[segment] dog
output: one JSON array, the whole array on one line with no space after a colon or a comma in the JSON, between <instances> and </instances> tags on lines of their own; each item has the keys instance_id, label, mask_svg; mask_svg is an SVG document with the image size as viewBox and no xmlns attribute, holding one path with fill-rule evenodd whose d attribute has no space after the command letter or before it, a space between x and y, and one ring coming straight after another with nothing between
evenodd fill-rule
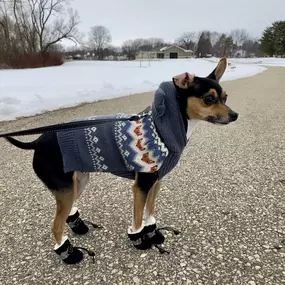
<instances>
[{"instance_id":1,"label":"dog","mask_svg":"<svg viewBox=\"0 0 285 285\"><path fill-rule=\"evenodd\" d=\"M146 118L129 124L118 122L104 127L102 134L98 136L98 127L86 128L83 135L78 139L76 147L72 148L75 143L74 137L77 133L60 132L44 133L36 141L25 143L11 137L5 138L19 149L34 150L33 169L39 178L54 195L56 202L56 212L52 227L52 232L56 242L55 251L65 263L72 264L78 263L84 258L81 249L71 245L69 238L63 235L66 223L74 233L81 235L86 234L89 229L88 225L81 219L77 208L73 207L74 203L82 193L89 180L90 173L96 171L104 171L134 180L133 191L133 216L132 225L128 231L128 237L136 248L143 250L163 244L164 237L157 227L155 217L155 202L159 192L162 178L176 166L181 154L189 139L187 135L198 121L204 121L218 125L225 125L238 120L238 114L226 105L227 93L221 86L219 82L227 67L227 58L222 58L218 63L215 69L206 77L197 77L186 72L172 78L172 81L162 83L155 94L151 111ZM118 153L113 152L114 147L107 136L111 127L118 136L116 143L118 147ZM76 164L80 158L74 159L74 154L85 148L91 152L91 160L88 153L86 160L81 159L79 166ZM108 161L107 156L104 152L104 147L109 148L105 153L112 152L112 160ZM126 169L126 176L122 174L122 164ZM123 128L127 129L121 136Z\"/></svg>"}]
</instances>

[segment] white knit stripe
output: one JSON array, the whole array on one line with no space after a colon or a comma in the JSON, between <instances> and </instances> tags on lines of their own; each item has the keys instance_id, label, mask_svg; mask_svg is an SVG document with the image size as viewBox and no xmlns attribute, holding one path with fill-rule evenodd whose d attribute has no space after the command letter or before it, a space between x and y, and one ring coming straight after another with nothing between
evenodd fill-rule
<instances>
[{"instance_id":1,"label":"white knit stripe","mask_svg":"<svg viewBox=\"0 0 285 285\"><path fill-rule=\"evenodd\" d=\"M123 135L122 128L126 126L126 123L121 121L119 121L115 123L114 128L116 139L117 144L120 152L122 155L122 157L126 166L129 169L127 170L133 171L134 169L134 167L128 163L128 162L124 154L123 153L124 143L123 139ZM118 116L118 118L125 117L123 116Z\"/></svg>"},{"instance_id":2,"label":"white knit stripe","mask_svg":"<svg viewBox=\"0 0 285 285\"><path fill-rule=\"evenodd\" d=\"M145 221L144 224L145 226L154 225L156 222L156 220L154 216L148 215L145 217Z\"/></svg>"},{"instance_id":3,"label":"white knit stripe","mask_svg":"<svg viewBox=\"0 0 285 285\"><path fill-rule=\"evenodd\" d=\"M73 207L71 210L70 214L69 215L69 216L73 216L78 210L78 208L77 207Z\"/></svg>"},{"instance_id":4,"label":"white knit stripe","mask_svg":"<svg viewBox=\"0 0 285 285\"><path fill-rule=\"evenodd\" d=\"M128 234L133 234L138 233L142 231L145 225L144 226L144 222L142 222L142 224L140 228L136 229L134 225L134 223L133 221L132 227L129 227L128 232Z\"/></svg>"},{"instance_id":5,"label":"white knit stripe","mask_svg":"<svg viewBox=\"0 0 285 285\"><path fill-rule=\"evenodd\" d=\"M101 171L105 170L105 172L108 168L104 163L105 158L100 155L101 150L98 146L99 139L95 134L97 130L97 128L95 127L90 127L92 128L87 128L85 129L85 133L87 141L88 147L92 160L93 165L96 171Z\"/></svg>"},{"instance_id":6,"label":"white knit stripe","mask_svg":"<svg viewBox=\"0 0 285 285\"><path fill-rule=\"evenodd\" d=\"M63 236L60 244L56 244L54 248L54 250L56 250L60 248L65 242L67 239L68 241L68 237L67 236Z\"/></svg>"}]
</instances>

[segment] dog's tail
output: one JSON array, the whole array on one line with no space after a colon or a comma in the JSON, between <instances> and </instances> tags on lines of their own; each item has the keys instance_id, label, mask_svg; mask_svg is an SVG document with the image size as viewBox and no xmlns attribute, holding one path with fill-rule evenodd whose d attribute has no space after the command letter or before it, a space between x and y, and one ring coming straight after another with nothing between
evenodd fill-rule
<instances>
[{"instance_id":1,"label":"dog's tail","mask_svg":"<svg viewBox=\"0 0 285 285\"><path fill-rule=\"evenodd\" d=\"M9 141L10 143L19 148L26 150L34 150L36 146L37 142L37 140L30 142L22 142L15 139L11 137L6 137L5 139Z\"/></svg>"}]
</instances>

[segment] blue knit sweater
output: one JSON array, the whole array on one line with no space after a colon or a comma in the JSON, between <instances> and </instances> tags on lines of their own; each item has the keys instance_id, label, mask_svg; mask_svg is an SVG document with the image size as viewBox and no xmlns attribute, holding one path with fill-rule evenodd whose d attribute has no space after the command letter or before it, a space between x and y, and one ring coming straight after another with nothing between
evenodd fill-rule
<instances>
[{"instance_id":1,"label":"blue knit sweater","mask_svg":"<svg viewBox=\"0 0 285 285\"><path fill-rule=\"evenodd\" d=\"M57 136L62 155L65 172L75 171L86 172L108 172L126 178L134 179L136 172L152 173L157 172L160 179L173 169L178 162L187 142L185 128L176 94L176 90L172 82L163 82L155 93L154 99L151 109L145 117L138 121L117 121L88 128L61 132L58 132ZM107 116L99 116L84 118L86 120L101 118L121 118L127 116L126 114L118 114Z\"/></svg>"}]
</instances>

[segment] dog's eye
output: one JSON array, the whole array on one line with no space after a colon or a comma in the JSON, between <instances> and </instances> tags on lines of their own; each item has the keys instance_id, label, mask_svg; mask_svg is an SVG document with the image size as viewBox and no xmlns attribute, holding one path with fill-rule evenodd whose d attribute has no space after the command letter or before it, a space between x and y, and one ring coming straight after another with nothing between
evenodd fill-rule
<instances>
[{"instance_id":1,"label":"dog's eye","mask_svg":"<svg viewBox=\"0 0 285 285\"><path fill-rule=\"evenodd\" d=\"M228 95L226 95L222 98L222 102L225 104L227 101Z\"/></svg>"},{"instance_id":2,"label":"dog's eye","mask_svg":"<svg viewBox=\"0 0 285 285\"><path fill-rule=\"evenodd\" d=\"M217 101L216 97L212 95L207 95L204 97L204 101L206 105L212 105L216 103Z\"/></svg>"}]
</instances>

